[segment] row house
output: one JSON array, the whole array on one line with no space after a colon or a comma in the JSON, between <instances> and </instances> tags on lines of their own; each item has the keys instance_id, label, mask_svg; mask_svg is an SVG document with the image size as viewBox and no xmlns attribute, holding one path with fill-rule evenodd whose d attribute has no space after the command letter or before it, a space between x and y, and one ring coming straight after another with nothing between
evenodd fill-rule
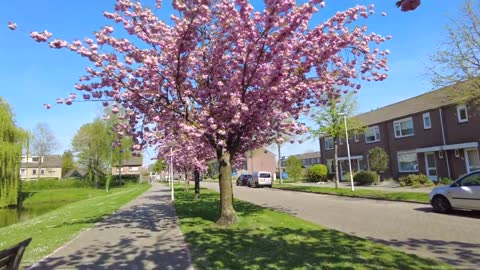
<instances>
[{"instance_id":1,"label":"row house","mask_svg":"<svg viewBox=\"0 0 480 270\"><path fill-rule=\"evenodd\" d=\"M457 89L461 89L462 85L456 85L429 92L397 103L355 116L360 121L368 127L364 134L354 134L349 138L352 166L353 171L369 169L368 158L368 151L375 147L382 147L389 156L389 167L383 176L397 179L402 176L410 174L421 173L427 175L433 182L442 177L455 178L466 173L480 169L479 149L480 133L480 118L478 101L459 102ZM322 163L326 163L332 173L334 160L333 138L324 137L320 139L322 146ZM343 179L348 171L348 160L346 144L343 139L339 141L339 169Z\"/></svg>"},{"instance_id":2,"label":"row house","mask_svg":"<svg viewBox=\"0 0 480 270\"><path fill-rule=\"evenodd\" d=\"M51 178L62 179L62 156L60 155L29 156L24 155L21 160L20 169L20 176L21 180L28 180L44 178Z\"/></svg>"},{"instance_id":3,"label":"row house","mask_svg":"<svg viewBox=\"0 0 480 270\"><path fill-rule=\"evenodd\" d=\"M317 164L321 164L320 151L315 151L317 152L310 152L302 154L292 155L292 156L297 158L298 159L302 162L302 168L308 169L310 167ZM282 169L282 171L285 171L286 165L286 158L282 157L281 163Z\"/></svg>"},{"instance_id":4,"label":"row house","mask_svg":"<svg viewBox=\"0 0 480 270\"><path fill-rule=\"evenodd\" d=\"M122 162L120 167L116 166L112 166L112 175L116 176L117 175L129 175L136 176L141 174L143 162L143 157L141 156L133 156L123 162Z\"/></svg>"}]
</instances>

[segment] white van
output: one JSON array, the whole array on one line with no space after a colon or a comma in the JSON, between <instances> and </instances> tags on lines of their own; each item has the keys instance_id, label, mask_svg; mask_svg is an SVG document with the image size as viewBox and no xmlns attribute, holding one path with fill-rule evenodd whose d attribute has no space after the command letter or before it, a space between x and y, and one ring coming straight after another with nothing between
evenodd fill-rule
<instances>
[{"instance_id":1,"label":"white van","mask_svg":"<svg viewBox=\"0 0 480 270\"><path fill-rule=\"evenodd\" d=\"M255 172L252 174L252 178L249 181L248 186L259 187L267 186L271 188L272 186L272 175L270 172L260 171L259 172Z\"/></svg>"}]
</instances>

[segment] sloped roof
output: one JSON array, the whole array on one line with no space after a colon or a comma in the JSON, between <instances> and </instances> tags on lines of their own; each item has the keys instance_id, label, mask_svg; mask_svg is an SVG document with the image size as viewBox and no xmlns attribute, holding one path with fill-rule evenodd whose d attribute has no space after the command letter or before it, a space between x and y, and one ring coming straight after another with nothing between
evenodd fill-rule
<instances>
[{"instance_id":1,"label":"sloped roof","mask_svg":"<svg viewBox=\"0 0 480 270\"><path fill-rule=\"evenodd\" d=\"M88 171L86 169L80 168L76 168L78 169L72 169L63 176L64 178L75 177L83 177L87 175Z\"/></svg>"},{"instance_id":2,"label":"sloped roof","mask_svg":"<svg viewBox=\"0 0 480 270\"><path fill-rule=\"evenodd\" d=\"M142 166L143 164L143 158L142 156L138 157L133 156L127 160L123 161L122 163L122 167L125 166Z\"/></svg>"},{"instance_id":3,"label":"sloped roof","mask_svg":"<svg viewBox=\"0 0 480 270\"><path fill-rule=\"evenodd\" d=\"M43 158L43 162L41 165L42 168L61 168L62 166L62 156L60 155L45 155ZM22 168L31 168L35 168L39 167L39 162L22 162L21 165Z\"/></svg>"},{"instance_id":4,"label":"sloped roof","mask_svg":"<svg viewBox=\"0 0 480 270\"><path fill-rule=\"evenodd\" d=\"M320 151L312 152L300 154L294 155L292 155L299 159L304 160L302 159L315 158L319 158L320 156L320 152L318 152Z\"/></svg>"},{"instance_id":5,"label":"sloped roof","mask_svg":"<svg viewBox=\"0 0 480 270\"><path fill-rule=\"evenodd\" d=\"M446 87L419 95L384 107L354 116L353 118L357 119L367 126L391 120L418 113L454 104L458 102L458 95L462 88L467 88L471 89L469 83L465 82ZM480 89L475 89L475 91L480 93Z\"/></svg>"}]
</instances>

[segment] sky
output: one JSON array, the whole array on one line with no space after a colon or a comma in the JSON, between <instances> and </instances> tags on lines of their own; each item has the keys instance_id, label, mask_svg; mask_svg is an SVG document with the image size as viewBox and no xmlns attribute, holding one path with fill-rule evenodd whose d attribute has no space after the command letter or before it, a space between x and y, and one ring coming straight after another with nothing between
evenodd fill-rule
<instances>
[{"instance_id":1,"label":"sky","mask_svg":"<svg viewBox=\"0 0 480 270\"><path fill-rule=\"evenodd\" d=\"M109 23L103 16L103 11L113 11L115 0L88 0L76 1L54 0L14 0L0 3L0 77L2 84L0 88L0 97L8 102L14 110L16 124L23 128L32 130L39 122L48 123L61 146L54 152L60 154L65 150L71 148L71 139L82 125L101 115L102 109L98 103L78 103L71 106L55 105L48 111L42 106L46 103L54 104L56 99L67 97L69 93L76 92L74 85L83 74L89 62L67 50L51 50L46 43L36 43L28 36L29 32L48 30L56 37L68 40L77 38L92 37L95 30ZM445 27L449 21L448 17L456 17L464 1L423 1L417 10L409 12L401 12L394 4L397 0L326 0L326 7L313 17L310 26L316 25L340 11L356 5L375 5L376 14L368 19L360 21L368 27L369 31L394 37L380 48L388 48L391 52L388 63L390 69L389 76L385 81L365 84L357 96L359 114L430 91L434 90L426 73L430 57L447 38ZM282 148L282 155L299 154L318 150L318 140L308 140L301 144L285 144ZM167 19L172 12L170 1L164 1L163 6L156 14L161 18ZM9 21L17 23L18 30L12 31L6 26ZM145 155L145 163L155 156L151 149ZM260 8L261 1L251 0L255 7ZM386 12L387 16L381 16L381 12ZM152 0L146 0L142 2L152 3Z\"/></svg>"}]
</instances>

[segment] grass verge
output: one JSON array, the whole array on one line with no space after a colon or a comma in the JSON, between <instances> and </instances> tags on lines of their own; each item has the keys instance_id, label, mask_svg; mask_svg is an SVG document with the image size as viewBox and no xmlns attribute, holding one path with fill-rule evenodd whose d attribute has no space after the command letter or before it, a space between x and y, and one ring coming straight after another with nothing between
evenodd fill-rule
<instances>
[{"instance_id":1,"label":"grass verge","mask_svg":"<svg viewBox=\"0 0 480 270\"><path fill-rule=\"evenodd\" d=\"M423 203L429 203L428 193L416 192L389 192L374 190L357 189L353 192L348 188L338 188L338 189L327 187L304 186L284 185L274 185L274 188L288 190L304 192L335 195L342 196L357 197L377 199L399 201L403 201Z\"/></svg>"},{"instance_id":2,"label":"grass verge","mask_svg":"<svg viewBox=\"0 0 480 270\"><path fill-rule=\"evenodd\" d=\"M120 188L113 189L108 193L100 190L88 189L77 189L63 190L63 193L69 193L70 198L76 194L80 197L86 195L90 198L71 203L67 205L27 221L8 226L0 229L0 250L13 245L29 237L33 238L23 257L22 264L24 266L33 264L50 253L75 236L81 231L91 227L102 218L109 215L126 203L135 198L147 190L151 186L147 184L141 184L137 185L130 185ZM32 197L32 201L37 195L39 199L48 197L41 196L39 192ZM45 191L51 195L51 192Z\"/></svg>"},{"instance_id":3,"label":"grass verge","mask_svg":"<svg viewBox=\"0 0 480 270\"><path fill-rule=\"evenodd\" d=\"M452 269L449 265L407 254L389 247L322 227L289 215L264 208L242 201L236 201L235 206L240 219L239 223L231 227L222 227L215 224L219 211L218 205L219 197L217 192L202 189L200 200L193 200L193 191L187 193L178 187L175 205L180 222L181 229L191 247L193 263L196 269Z\"/></svg>"}]
</instances>

